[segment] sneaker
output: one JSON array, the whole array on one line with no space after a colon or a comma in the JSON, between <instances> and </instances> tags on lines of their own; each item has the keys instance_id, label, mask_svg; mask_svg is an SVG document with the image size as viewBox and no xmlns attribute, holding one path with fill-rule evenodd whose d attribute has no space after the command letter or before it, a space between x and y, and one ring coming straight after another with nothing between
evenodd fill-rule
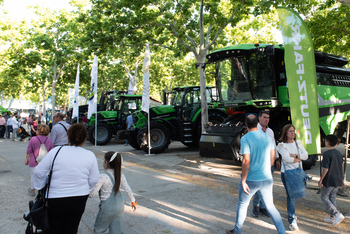
<instances>
[{"instance_id":1,"label":"sneaker","mask_svg":"<svg viewBox=\"0 0 350 234\"><path fill-rule=\"evenodd\" d=\"M324 221L328 223L333 223L335 219L335 217L333 216L328 217L330 218L325 218Z\"/></svg>"},{"instance_id":2,"label":"sneaker","mask_svg":"<svg viewBox=\"0 0 350 234\"><path fill-rule=\"evenodd\" d=\"M35 196L35 189L31 190L33 189L28 188L28 192L30 196Z\"/></svg>"},{"instance_id":3,"label":"sneaker","mask_svg":"<svg viewBox=\"0 0 350 234\"><path fill-rule=\"evenodd\" d=\"M257 206L253 206L252 214L254 217L258 217L259 215L259 207Z\"/></svg>"},{"instance_id":4,"label":"sneaker","mask_svg":"<svg viewBox=\"0 0 350 234\"><path fill-rule=\"evenodd\" d=\"M271 217L270 216L266 209L264 208L259 208L259 212L263 214L263 216L267 217Z\"/></svg>"},{"instance_id":5,"label":"sneaker","mask_svg":"<svg viewBox=\"0 0 350 234\"><path fill-rule=\"evenodd\" d=\"M235 234L234 229L232 230L226 230L226 234ZM238 234L240 234L239 232Z\"/></svg>"},{"instance_id":6,"label":"sneaker","mask_svg":"<svg viewBox=\"0 0 350 234\"><path fill-rule=\"evenodd\" d=\"M297 223L293 223L289 225L289 229L292 231L299 230L298 225L297 227Z\"/></svg>"},{"instance_id":7,"label":"sneaker","mask_svg":"<svg viewBox=\"0 0 350 234\"><path fill-rule=\"evenodd\" d=\"M335 217L334 221L332 225L333 226L335 226L344 220L346 218L340 213L338 213Z\"/></svg>"},{"instance_id":8,"label":"sneaker","mask_svg":"<svg viewBox=\"0 0 350 234\"><path fill-rule=\"evenodd\" d=\"M127 144L129 143L125 143L125 146L129 145Z\"/></svg>"}]
</instances>

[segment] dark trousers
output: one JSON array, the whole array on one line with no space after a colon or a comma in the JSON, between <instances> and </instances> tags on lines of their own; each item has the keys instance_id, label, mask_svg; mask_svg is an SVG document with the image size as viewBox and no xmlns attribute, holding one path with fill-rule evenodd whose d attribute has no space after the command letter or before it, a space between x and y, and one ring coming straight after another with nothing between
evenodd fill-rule
<instances>
[{"instance_id":1,"label":"dark trousers","mask_svg":"<svg viewBox=\"0 0 350 234\"><path fill-rule=\"evenodd\" d=\"M7 125L7 138L10 138L10 134L12 130L12 125Z\"/></svg>"},{"instance_id":2,"label":"dark trousers","mask_svg":"<svg viewBox=\"0 0 350 234\"><path fill-rule=\"evenodd\" d=\"M54 198L48 199L49 214L48 212L49 218L50 230L45 232L45 234L77 234L79 224L83 213L84 213L85 207L88 197L88 195L85 196L72 197L58 198Z\"/></svg>"},{"instance_id":3,"label":"dark trousers","mask_svg":"<svg viewBox=\"0 0 350 234\"><path fill-rule=\"evenodd\" d=\"M0 138L4 138L5 130L6 129L5 125L0 125Z\"/></svg>"}]
</instances>

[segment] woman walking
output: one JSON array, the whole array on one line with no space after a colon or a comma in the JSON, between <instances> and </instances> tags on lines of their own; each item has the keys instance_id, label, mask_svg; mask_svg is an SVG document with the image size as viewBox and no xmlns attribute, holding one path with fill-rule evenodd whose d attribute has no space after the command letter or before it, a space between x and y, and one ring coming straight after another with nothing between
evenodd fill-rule
<instances>
[{"instance_id":1,"label":"woman walking","mask_svg":"<svg viewBox=\"0 0 350 234\"><path fill-rule=\"evenodd\" d=\"M93 189L95 185L99 180L99 174L97 161L94 153L82 147L88 136L86 128L83 124L73 124L67 131L69 146L56 147L49 152L43 159L36 168L34 173L35 179L35 188L40 189L44 187L46 180L46 176L52 165L53 159L58 151L53 167L50 187L48 197L48 203L49 209L48 214L50 230L44 232L47 234L72 234L77 233L79 224L83 213L84 213L86 203L90 189Z\"/></svg>"},{"instance_id":2,"label":"woman walking","mask_svg":"<svg viewBox=\"0 0 350 234\"><path fill-rule=\"evenodd\" d=\"M297 219L295 215L296 200L292 199L290 195L291 191L288 191L286 184L285 176L284 175L287 170L292 170L302 166L301 161L308 159L308 153L298 139L296 142L295 128L292 124L288 124L283 127L281 140L282 142L278 144L277 149L279 153L282 157L281 170L281 178L286 191L287 197L287 211L288 215L289 227L291 231L298 230Z\"/></svg>"},{"instance_id":3,"label":"woman walking","mask_svg":"<svg viewBox=\"0 0 350 234\"><path fill-rule=\"evenodd\" d=\"M51 140L47 135L49 134L49 129L47 125L39 125L36 130L37 136L32 138L31 139L28 144L26 156L25 165L29 165L31 172L31 186L28 190L29 195L34 196L35 196L34 181L34 171L38 163L36 159L37 159L40 149L41 144L44 144L46 148L47 152L48 152L53 148L53 144Z\"/></svg>"}]
</instances>

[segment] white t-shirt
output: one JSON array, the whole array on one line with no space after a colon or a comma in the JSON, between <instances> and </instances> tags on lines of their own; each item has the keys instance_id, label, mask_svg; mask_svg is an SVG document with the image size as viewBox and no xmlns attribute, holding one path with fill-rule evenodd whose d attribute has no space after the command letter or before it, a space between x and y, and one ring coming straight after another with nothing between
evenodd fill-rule
<instances>
[{"instance_id":1,"label":"white t-shirt","mask_svg":"<svg viewBox=\"0 0 350 234\"><path fill-rule=\"evenodd\" d=\"M95 185L99 180L99 174L97 161L94 153L81 147L73 146L63 146L58 154L54 163L50 188L48 198L54 198L80 196L88 195L91 189L93 189ZM50 151L37 166L34 173L34 185L35 189L39 189L43 188L46 182L46 176L52 164L53 159L57 151L61 147L56 147Z\"/></svg>"},{"instance_id":2,"label":"white t-shirt","mask_svg":"<svg viewBox=\"0 0 350 234\"><path fill-rule=\"evenodd\" d=\"M274 137L274 133L272 129L267 126L266 131L266 132L264 131L262 126L261 126L259 122L257 126L258 130L259 130L264 132L270 136L273 142L275 150L276 158L279 158L279 155L276 148L276 142Z\"/></svg>"},{"instance_id":3,"label":"white t-shirt","mask_svg":"<svg viewBox=\"0 0 350 234\"><path fill-rule=\"evenodd\" d=\"M299 153L298 151L294 141L292 142L294 143L284 143L282 142L278 144L277 148L278 152L282 155L281 171L283 174L286 170L290 170L298 168L301 165L302 168L302 164L301 162L293 163L295 157L291 157L290 154L300 154L300 160L304 160L308 159L308 153L303 146L300 141L301 140L296 141L299 147Z\"/></svg>"}]
</instances>

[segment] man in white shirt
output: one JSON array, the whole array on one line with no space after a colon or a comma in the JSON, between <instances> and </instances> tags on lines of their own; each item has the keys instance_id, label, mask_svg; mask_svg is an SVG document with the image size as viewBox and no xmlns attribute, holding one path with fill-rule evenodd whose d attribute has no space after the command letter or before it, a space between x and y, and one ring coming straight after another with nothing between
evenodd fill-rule
<instances>
[{"instance_id":1,"label":"man in white shirt","mask_svg":"<svg viewBox=\"0 0 350 234\"><path fill-rule=\"evenodd\" d=\"M19 127L18 122L15 115L14 115L11 120L12 126L12 141L16 141L15 136L15 134L17 138L17 131Z\"/></svg>"},{"instance_id":2,"label":"man in white shirt","mask_svg":"<svg viewBox=\"0 0 350 234\"><path fill-rule=\"evenodd\" d=\"M53 143L53 145L54 147L64 145L68 145L67 129L68 130L70 126L70 125L63 120L64 116L61 112L57 112L53 117L53 120L55 124L52 129L51 132L50 137Z\"/></svg>"},{"instance_id":3,"label":"man in white shirt","mask_svg":"<svg viewBox=\"0 0 350 234\"><path fill-rule=\"evenodd\" d=\"M131 128L133 124L133 121L132 114L128 116L126 120L126 128L127 130ZM128 140L127 138L125 145L128 145Z\"/></svg>"},{"instance_id":4,"label":"man in white shirt","mask_svg":"<svg viewBox=\"0 0 350 234\"><path fill-rule=\"evenodd\" d=\"M276 147L276 142L274 137L274 133L272 129L268 127L269 120L270 116L268 111L264 110L263 110L259 112L258 118L259 122L257 127L258 129L259 130L264 132L270 136L274 144L276 156L276 161L275 159L276 165L276 169L280 171L280 163L278 153ZM252 212L254 217L258 217L261 212L264 216L269 217L269 215L260 199L259 192L258 192L254 195L253 202L253 212ZM271 168L271 172L273 173L275 169L275 168L274 164Z\"/></svg>"}]
</instances>

